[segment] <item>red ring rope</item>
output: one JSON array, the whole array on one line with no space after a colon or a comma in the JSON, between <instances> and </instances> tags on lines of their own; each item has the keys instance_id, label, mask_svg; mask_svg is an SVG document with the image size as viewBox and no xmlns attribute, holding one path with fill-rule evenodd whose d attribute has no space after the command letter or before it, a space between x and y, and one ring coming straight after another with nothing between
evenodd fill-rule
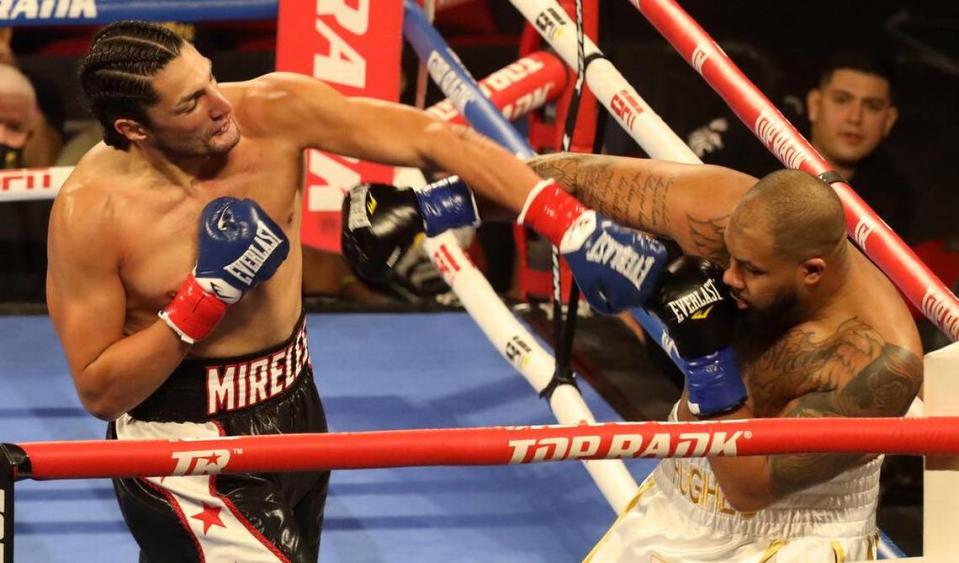
<instances>
[{"instance_id":1,"label":"red ring rope","mask_svg":"<svg viewBox=\"0 0 959 563\"><path fill-rule=\"evenodd\" d=\"M832 168L729 58L706 32L673 0L629 0L635 6L729 105L739 117L784 165L818 175ZM843 202L850 234L869 256L922 312L954 341L959 340L959 300L846 183L834 181L833 185Z\"/></svg>"},{"instance_id":2,"label":"red ring rope","mask_svg":"<svg viewBox=\"0 0 959 563\"><path fill-rule=\"evenodd\" d=\"M959 455L959 417L924 418L869 418L759 419L676 423L662 422L618 423L593 425L412 430L240 437L196 441L150 440L40 442L19 444L29 458L29 475L17 475L37 479L101 478L219 473L268 472L440 465L494 465L582 459L610 459L760 455L790 453L881 453L928 455Z\"/></svg>"}]
</instances>

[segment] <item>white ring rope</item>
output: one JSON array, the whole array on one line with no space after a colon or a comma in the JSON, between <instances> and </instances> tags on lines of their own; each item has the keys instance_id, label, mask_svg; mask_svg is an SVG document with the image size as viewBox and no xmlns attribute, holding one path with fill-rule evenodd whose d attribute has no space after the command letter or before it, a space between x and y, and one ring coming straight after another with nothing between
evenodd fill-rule
<instances>
[{"instance_id":1,"label":"white ring rope","mask_svg":"<svg viewBox=\"0 0 959 563\"><path fill-rule=\"evenodd\" d=\"M590 90L622 127L647 153L651 158L686 163L699 164L703 163L641 97L609 60L604 57L593 61L586 68L586 82ZM568 65L574 70L577 66L576 24L570 20L562 7L554 0L510 0L513 4ZM589 37L584 37L584 51L587 58L602 53Z\"/></svg>"}]
</instances>

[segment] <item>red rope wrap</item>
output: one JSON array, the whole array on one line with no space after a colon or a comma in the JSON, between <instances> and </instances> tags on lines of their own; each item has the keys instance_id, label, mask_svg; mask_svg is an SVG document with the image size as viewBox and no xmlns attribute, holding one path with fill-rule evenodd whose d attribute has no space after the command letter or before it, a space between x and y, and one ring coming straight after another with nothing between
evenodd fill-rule
<instances>
[{"instance_id":1,"label":"red rope wrap","mask_svg":"<svg viewBox=\"0 0 959 563\"><path fill-rule=\"evenodd\" d=\"M652 422L567 426L513 427L408 430L349 433L281 435L182 441L159 440L43 442L18 444L28 456L33 479L62 479L291 471L442 465L494 465L582 459L612 459L760 455L790 453L881 453L927 455L959 455L959 417L931 418L870 418L762 419L676 423Z\"/></svg>"}]
</instances>

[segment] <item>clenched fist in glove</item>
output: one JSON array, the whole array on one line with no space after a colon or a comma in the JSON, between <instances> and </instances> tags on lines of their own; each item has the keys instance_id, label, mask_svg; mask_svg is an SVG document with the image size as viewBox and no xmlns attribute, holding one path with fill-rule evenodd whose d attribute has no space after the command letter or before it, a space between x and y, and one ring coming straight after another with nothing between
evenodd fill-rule
<instances>
[{"instance_id":1,"label":"clenched fist in glove","mask_svg":"<svg viewBox=\"0 0 959 563\"><path fill-rule=\"evenodd\" d=\"M684 256L674 261L663 274L655 297L650 308L663 322L676 345L678 353L686 361L686 381L687 399L691 413L701 417L710 417L733 411L745 402L747 395L731 345L736 309L727 288L722 281L723 269L703 258Z\"/></svg>"},{"instance_id":2,"label":"clenched fist in glove","mask_svg":"<svg viewBox=\"0 0 959 563\"><path fill-rule=\"evenodd\" d=\"M341 244L343 256L360 277L373 282L383 282L401 256L405 254L420 234L433 236L451 228L479 224L475 200L468 188L454 176L417 190L382 184L358 184L352 188L343 202Z\"/></svg>"},{"instance_id":3,"label":"clenched fist in glove","mask_svg":"<svg viewBox=\"0 0 959 563\"><path fill-rule=\"evenodd\" d=\"M171 302L158 314L185 342L192 343L206 338L226 312L227 306L237 302L245 292L270 279L289 253L289 242L280 228L254 200L221 197L207 204L201 213L197 262L194 269Z\"/></svg>"},{"instance_id":4,"label":"clenched fist in glove","mask_svg":"<svg viewBox=\"0 0 959 563\"><path fill-rule=\"evenodd\" d=\"M612 314L631 308L645 305L654 288L659 274L666 263L667 251L662 243L637 231L623 227L602 215L589 209L551 180L544 180L533 188L517 221L535 230L557 246L569 265L576 282L589 304L600 313Z\"/></svg>"}]
</instances>

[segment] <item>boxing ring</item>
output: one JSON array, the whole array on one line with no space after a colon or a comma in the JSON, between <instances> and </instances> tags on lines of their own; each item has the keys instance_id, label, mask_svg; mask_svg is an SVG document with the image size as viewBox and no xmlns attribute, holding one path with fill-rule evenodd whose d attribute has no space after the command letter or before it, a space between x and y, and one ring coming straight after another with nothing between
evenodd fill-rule
<instances>
[{"instance_id":1,"label":"boxing ring","mask_svg":"<svg viewBox=\"0 0 959 563\"><path fill-rule=\"evenodd\" d=\"M574 427L537 428L549 423L541 405L492 352L505 356L538 392L549 386L553 358L504 308L490 305L496 296L449 235L427 242L430 254L494 349L490 350L464 315L443 315L441 320L405 317L415 328L391 332L389 338L372 335L383 323L350 316L334 319L343 326L323 326L334 318L311 316L311 343L318 366L318 386L326 402L333 432L418 426L442 428L511 424L511 428L367 436L371 447L362 464L355 460L357 435L252 438L238 443L155 444L51 443L45 440L91 438L72 431L37 437L26 422L23 437L5 435L8 456L23 450L31 462L14 464L21 478L60 479L142 474L177 474L262 469L293 470L292 462L336 468L498 464L533 461L789 452L793 451L894 452L959 456L958 419L826 421L832 439L822 440L825 430L811 428L808 421L747 421L735 429L715 423L593 426L594 421L616 418L588 388L581 395L569 386L558 386L549 401L556 420ZM844 183L829 175L825 163L724 55L717 45L673 2L633 2L722 95L756 134L785 164L823 177L835 186L844 203L852 237L926 315L955 340L959 330L959 302ZM559 545L565 549L542 554L544 561L583 556L612 520L602 498L618 512L651 466L650 461L588 461L587 468L603 495L587 492L585 476L570 464L541 464L527 468L470 468L497 477L488 481L493 490L507 472L545 472L510 491L511 501L541 509L525 513L531 520L549 513L553 525L581 531L570 535L542 532L542 542L532 540L527 527L512 517L494 512L498 504L476 503L494 510L488 520L475 519L496 529L496 541L514 542L517 550ZM404 33L449 99L430 110L442 118L459 119L458 115L520 156L531 156L530 146L499 115L504 108L514 117L537 106L517 107L523 88L486 99L414 4L407 3ZM593 43L585 40L585 80L596 97L652 157L696 163L696 157L627 83ZM43 389L56 389L62 402L9 408L9 419L89 419L77 405L55 338L44 320L35 319L29 332L0 318L3 334L15 334L1 358L20 358L22 364L5 366L8 373L19 373L40 355L24 343L47 340L54 348L45 353L44 374L59 374L60 382ZM353 367L328 335L354 332L364 347L438 324L445 330L427 341L469 348L399 359L394 350L380 354L391 362L377 362L365 347L353 352L371 364ZM577 68L575 25L553 0L516 0L512 1L571 68ZM0 200L52 197L70 169L1 172ZM927 414L956 415L943 400L958 389L947 374L959 363L951 346L926 358ZM948 495L929 492L949 490L957 465L946 458L928 458L926 508L946 522L955 511ZM439 560L438 543L450 542L458 559L488 560L490 545L450 536L448 514L422 526L441 529L424 553ZM374 380L378 372L385 388L394 392L385 402L418 404L403 427L393 415L377 421L375 413L394 412L361 397L372 385L355 386L357 371ZM350 527L337 518L337 479L351 480L356 472L337 472L331 490L330 517L323 540L324 559L367 560L338 546L337 534ZM541 53L528 60L548 69L545 80L565 84L566 76L554 55ZM951 537L930 529L927 516L926 552L949 549ZM395 470L396 490L436 470ZM197 451L227 451L228 463L199 465ZM464 469L442 470L464 490L472 491ZM451 396L429 399L421 394L434 384L462 402L447 402ZM638 318L657 341L663 338L654 320L637 311ZM440 363L423 364L443 357L469 357L470 367ZM335 372L350 373L354 388L335 388ZM97 17L105 20L134 16L111 4L115 12L103 11ZM407 382L384 374L399 366L411 366ZM44 488L18 485L17 495L42 497ZM97 463L107 447L133 448ZM24 381L21 393L36 400L35 382ZM5 498L7 522L12 521L12 493ZM254 7L259 18L270 3L245 2ZM423 457L406 457L411 439ZM450 326L465 337L450 344ZM397 518L392 529L409 531L410 527ZM355 528L366 531L363 516L356 515ZM529 484L532 480L551 484L539 491ZM416 382L433 371L429 387ZM381 490L344 485L344 491ZM98 498L112 496L100 484ZM434 415L442 400L445 417ZM16 531L33 540L28 527ZM349 462L333 460L336 451ZM462 498L450 502L463 510ZM348 399L338 406L341 390ZM490 441L481 449L480 437ZM285 459L288 465L269 465Z\"/></svg>"}]
</instances>

